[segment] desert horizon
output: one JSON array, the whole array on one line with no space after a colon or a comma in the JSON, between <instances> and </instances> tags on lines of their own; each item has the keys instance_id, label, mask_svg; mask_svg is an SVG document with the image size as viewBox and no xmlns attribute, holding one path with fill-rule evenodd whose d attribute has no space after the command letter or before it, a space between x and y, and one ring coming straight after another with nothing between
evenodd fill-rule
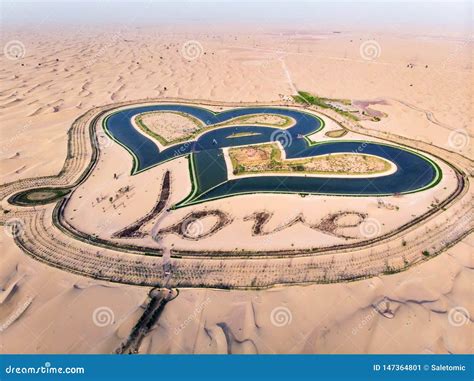
<instances>
[{"instance_id":1,"label":"desert horizon","mask_svg":"<svg viewBox=\"0 0 474 381\"><path fill-rule=\"evenodd\" d=\"M95 2L85 3L6 2L2 4L1 112L1 166L0 353L4 354L473 354L473 242L472 199L473 42L472 3L307 3L271 2L245 3L214 2L148 3Z\"/></svg>"}]
</instances>

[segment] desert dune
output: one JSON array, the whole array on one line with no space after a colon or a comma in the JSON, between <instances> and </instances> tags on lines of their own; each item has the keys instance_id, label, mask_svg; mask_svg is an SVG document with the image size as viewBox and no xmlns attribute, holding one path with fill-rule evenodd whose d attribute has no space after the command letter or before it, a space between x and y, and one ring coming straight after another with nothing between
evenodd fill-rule
<instances>
[{"instance_id":1,"label":"desert dune","mask_svg":"<svg viewBox=\"0 0 474 381\"><path fill-rule=\"evenodd\" d=\"M151 100L183 99L197 103L274 104L301 107L291 100L296 91L307 91L325 98L353 100L382 116L379 121L360 120L357 132L351 131L341 139L348 139L366 131L376 134L392 134L442 148L443 160L461 156L468 169L465 176L472 181L472 91L472 37L464 35L426 35L415 32L367 33L352 31L335 32L320 29L296 31L278 28L262 31L242 27L232 33L220 31L172 30L144 26L116 28L105 27L31 30L10 28L2 34L2 46L12 41L20 41L20 57L2 55L0 74L1 183L5 187L15 181L59 174L68 153L68 131L75 120L93 108L124 102L141 104ZM158 320L139 346L138 353L472 353L473 282L472 189L467 189L463 236L436 256L395 274L381 274L367 279L329 284L284 285L257 290L230 290L180 287L178 296L167 302ZM2 225L0 267L0 344L2 353L113 353L122 345L145 310L152 287L109 282L75 274L33 259L18 247L8 229ZM267 211L273 215L265 229L274 230L302 214L313 225L332 212L368 213L380 223L378 235L385 234L421 215L456 189L456 174L448 164L440 161L444 179L434 188L400 197L369 198L259 194L231 197L180 209L147 223L146 230L155 232L173 225L193 211L220 209L239 222L199 241L168 233L159 243L150 236L126 241L153 249L202 251L234 249L268 251L284 248L303 249L364 241L360 229L344 229L349 238L311 229L298 223L268 239L251 235L252 221L247 218L255 211ZM102 133L100 155L94 174L72 192L63 219L77 230L115 242L121 241L112 235L149 212L155 205L166 170L171 172L171 204L183 199L191 190L187 159L180 158L131 177L132 158L125 150ZM2 224L10 211L20 208L9 204L7 194L2 197ZM363 44L375 40L377 55L371 57L363 53ZM448 222L444 216L430 219L427 230ZM328 130L340 128L336 121L326 116ZM210 109L221 111L227 106L209 105ZM44 208L50 215L55 204L48 204ZM446 215L454 219L460 208ZM317 138L327 139L322 131Z\"/></svg>"}]
</instances>

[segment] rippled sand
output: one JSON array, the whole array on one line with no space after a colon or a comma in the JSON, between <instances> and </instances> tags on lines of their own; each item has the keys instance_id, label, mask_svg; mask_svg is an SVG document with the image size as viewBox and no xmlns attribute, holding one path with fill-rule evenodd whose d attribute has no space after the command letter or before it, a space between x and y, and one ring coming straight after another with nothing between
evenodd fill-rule
<instances>
[{"instance_id":1,"label":"rippled sand","mask_svg":"<svg viewBox=\"0 0 474 381\"><path fill-rule=\"evenodd\" d=\"M422 140L472 157L472 52L472 43L457 37L396 36L322 32L275 32L256 35L250 31L222 35L188 31L173 34L150 28L114 30L92 28L82 30L4 31L2 46L13 40L19 40L24 47L22 59L2 58L0 99L2 148L0 153L2 182L57 173L61 169L66 154L68 129L73 121L91 107L120 101L162 97L258 102L286 99L295 89L309 91L325 97L377 102L369 106L388 115L379 122L363 121L364 126ZM472 324L465 316L474 316L472 297L473 240L471 235L438 257L404 272L351 283L278 288L265 291L226 291L195 289L181 290L179 297L167 304L158 325L144 340L140 352L156 353L472 353ZM21 252L7 234L1 234L0 279L0 342L3 353L106 353L115 351L141 315L149 289L100 282L66 273L35 261ZM378 58L361 55L361 44L372 39L378 43ZM376 199L367 201L367 209L391 221L390 210L379 210ZM121 161L115 164L125 172L131 167L130 157L116 149ZM154 202L154 195L143 195L143 213ZM281 208L281 220L289 219L294 211ZM154 176L146 181L153 188L159 184L160 176ZM191 40L199 42L191 49L185 43ZM430 193L424 202L437 195ZM419 207L414 197L413 208Z\"/></svg>"}]
</instances>

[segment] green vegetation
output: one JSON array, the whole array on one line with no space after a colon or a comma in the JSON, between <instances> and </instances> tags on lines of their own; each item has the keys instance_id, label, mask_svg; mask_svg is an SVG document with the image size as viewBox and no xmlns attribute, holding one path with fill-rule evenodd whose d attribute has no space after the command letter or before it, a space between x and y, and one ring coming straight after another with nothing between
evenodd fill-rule
<instances>
[{"instance_id":1,"label":"green vegetation","mask_svg":"<svg viewBox=\"0 0 474 381\"><path fill-rule=\"evenodd\" d=\"M137 115L135 118L136 125L145 133L151 136L164 146L180 143L193 139L198 135L213 129L233 125L240 125L247 124L264 125L282 128L285 128L293 125L293 119L289 117L275 114L256 114L248 115L232 119L223 123L216 124L205 126L197 119L184 113L176 112L172 112L189 119L196 125L196 130L191 133L185 134L175 139L169 140L152 130L143 122L142 117L148 113ZM270 117L278 117L279 121L277 122L271 122L253 121L251 120L260 117ZM246 132L232 134L232 135L227 138L233 138L257 135L260 133Z\"/></svg>"},{"instance_id":2,"label":"green vegetation","mask_svg":"<svg viewBox=\"0 0 474 381\"><path fill-rule=\"evenodd\" d=\"M422 253L425 257L429 257L430 256L430 252L427 250L423 250Z\"/></svg>"},{"instance_id":3,"label":"green vegetation","mask_svg":"<svg viewBox=\"0 0 474 381\"><path fill-rule=\"evenodd\" d=\"M260 135L262 134L255 132L240 132L238 133L234 133L226 137L227 139L232 138L246 137Z\"/></svg>"},{"instance_id":4,"label":"green vegetation","mask_svg":"<svg viewBox=\"0 0 474 381\"><path fill-rule=\"evenodd\" d=\"M9 201L10 202L17 205L27 206L36 205L42 205L50 203L59 200L70 192L70 188L39 188L37 189L24 191L17 194L12 197Z\"/></svg>"},{"instance_id":5,"label":"green vegetation","mask_svg":"<svg viewBox=\"0 0 474 381\"><path fill-rule=\"evenodd\" d=\"M293 96L294 100L299 103L315 105L325 109L331 109L335 111L341 115L358 122L359 118L351 112L342 110L334 106L328 102L340 103L346 106L350 106L352 101L345 99L340 100L338 99L322 98L305 91L298 91L298 95Z\"/></svg>"},{"instance_id":6,"label":"green vegetation","mask_svg":"<svg viewBox=\"0 0 474 381\"><path fill-rule=\"evenodd\" d=\"M149 129L142 121L140 116L135 117L135 121L137 125L142 131L151 136L157 140L163 145L165 146L171 143L165 139L165 138Z\"/></svg>"},{"instance_id":7,"label":"green vegetation","mask_svg":"<svg viewBox=\"0 0 474 381\"><path fill-rule=\"evenodd\" d=\"M391 275L400 272L400 269L398 269L394 267L387 265L386 266L383 272L384 275Z\"/></svg>"},{"instance_id":8,"label":"green vegetation","mask_svg":"<svg viewBox=\"0 0 474 381\"><path fill-rule=\"evenodd\" d=\"M294 96L293 97L296 102L300 103L316 105L322 108L331 108L329 104L325 102L329 99L323 98L321 98L315 95L310 94L309 92L299 91L298 90L298 95Z\"/></svg>"},{"instance_id":9,"label":"green vegetation","mask_svg":"<svg viewBox=\"0 0 474 381\"><path fill-rule=\"evenodd\" d=\"M153 131L143 122L142 117L148 113L141 114L136 116L135 121L138 127L145 133L151 136L160 142L164 146L170 145L186 141L193 138L198 134L210 129L214 126L209 126L203 129L203 126L199 120L184 113L174 112L174 113L189 119L196 125L196 129L193 133L187 134L175 139L169 141L165 138L157 133Z\"/></svg>"},{"instance_id":10,"label":"green vegetation","mask_svg":"<svg viewBox=\"0 0 474 381\"><path fill-rule=\"evenodd\" d=\"M288 173L295 172L309 174L345 174L349 175L360 174L369 174L385 172L390 169L390 163L385 160L371 156L350 154L346 153L328 155L317 157L310 157L301 159L283 160L280 147L274 143L268 143L254 146L230 148L229 155L232 165L234 175L265 173L273 173L284 172Z\"/></svg>"},{"instance_id":11,"label":"green vegetation","mask_svg":"<svg viewBox=\"0 0 474 381\"><path fill-rule=\"evenodd\" d=\"M268 113L264 114L253 114L237 117L222 123L216 124L212 127L220 127L232 125L262 125L283 128L293 125L294 120L287 116L277 114ZM266 121L265 118L273 118L278 120L270 121Z\"/></svg>"},{"instance_id":12,"label":"green vegetation","mask_svg":"<svg viewBox=\"0 0 474 381\"><path fill-rule=\"evenodd\" d=\"M338 138L342 137L346 135L348 131L345 129L338 129L340 130L327 131L325 134L325 136L332 138Z\"/></svg>"}]
</instances>

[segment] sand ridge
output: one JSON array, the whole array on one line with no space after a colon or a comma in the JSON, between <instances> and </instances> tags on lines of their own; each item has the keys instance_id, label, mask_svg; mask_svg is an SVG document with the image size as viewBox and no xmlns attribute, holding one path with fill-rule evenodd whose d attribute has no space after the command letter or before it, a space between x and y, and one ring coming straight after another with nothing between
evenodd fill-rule
<instances>
[{"instance_id":1,"label":"sand ridge","mask_svg":"<svg viewBox=\"0 0 474 381\"><path fill-rule=\"evenodd\" d=\"M422 149L434 149L433 153L461 166L472 176L472 163L459 156L472 158L472 59L468 37L423 36L406 32L395 34L344 32L335 34L328 30L257 32L242 29L237 33L184 31L179 33L148 27L115 29L100 27L69 30L5 30L1 40L21 39L27 52L22 60L2 60L0 97L2 146L1 159L3 185L22 178L24 183L2 192L2 209L10 208L5 197L25 187L36 187L43 183L29 180L38 176L55 176L61 169L67 154L67 131L74 120L93 107L130 100L167 97L253 102L288 100L294 88L311 91L322 96L366 101L385 100L385 104L375 104L370 107L388 115L379 122L364 121L353 130L389 139L392 133L406 138L407 145ZM433 259L398 274L384 275L349 283L288 287L257 291L217 291L206 289L180 289L180 296L166 305L157 328L141 342L141 353L472 353L472 265L472 233ZM0 283L1 288L0 325L15 319L0 335L2 353L112 353L124 341L143 312L149 288L100 281L63 271L36 261L19 249L11 235L1 234ZM125 185L125 175L130 169L130 158L102 137L111 155L122 155L115 165L117 190ZM358 48L368 38L377 40L381 47L380 55L374 62L362 59ZM472 213L461 216L454 209L446 219L434 219L433 225L456 224L462 227L472 222ZM181 53L182 44L190 40L198 40L204 49L196 60L186 60ZM77 179L84 169L76 159L65 167L65 175L56 185L69 184ZM140 194L143 200L132 219L149 212L158 195L150 191ZM427 226L423 234L427 247L437 240L455 235ZM448 319L461 309L465 308L471 319L456 327ZM99 326L93 320L96 311L104 311L114 318ZM160 187L162 172L148 177L149 189ZM85 140L76 144L88 159L92 153ZM110 232L120 228L109 221L102 221L102 230ZM177 176L186 176L182 162L173 167ZM176 196L185 195L189 190L185 184ZM378 200L373 200L369 210L378 210ZM393 210L385 210L378 218L389 217ZM49 226L41 237L48 237L54 228ZM95 247L91 254L108 255ZM109 205L108 212L123 213ZM274 320L278 316L292 316L282 320ZM418 199L408 200L416 207ZM262 206L271 208L271 201Z\"/></svg>"}]
</instances>

